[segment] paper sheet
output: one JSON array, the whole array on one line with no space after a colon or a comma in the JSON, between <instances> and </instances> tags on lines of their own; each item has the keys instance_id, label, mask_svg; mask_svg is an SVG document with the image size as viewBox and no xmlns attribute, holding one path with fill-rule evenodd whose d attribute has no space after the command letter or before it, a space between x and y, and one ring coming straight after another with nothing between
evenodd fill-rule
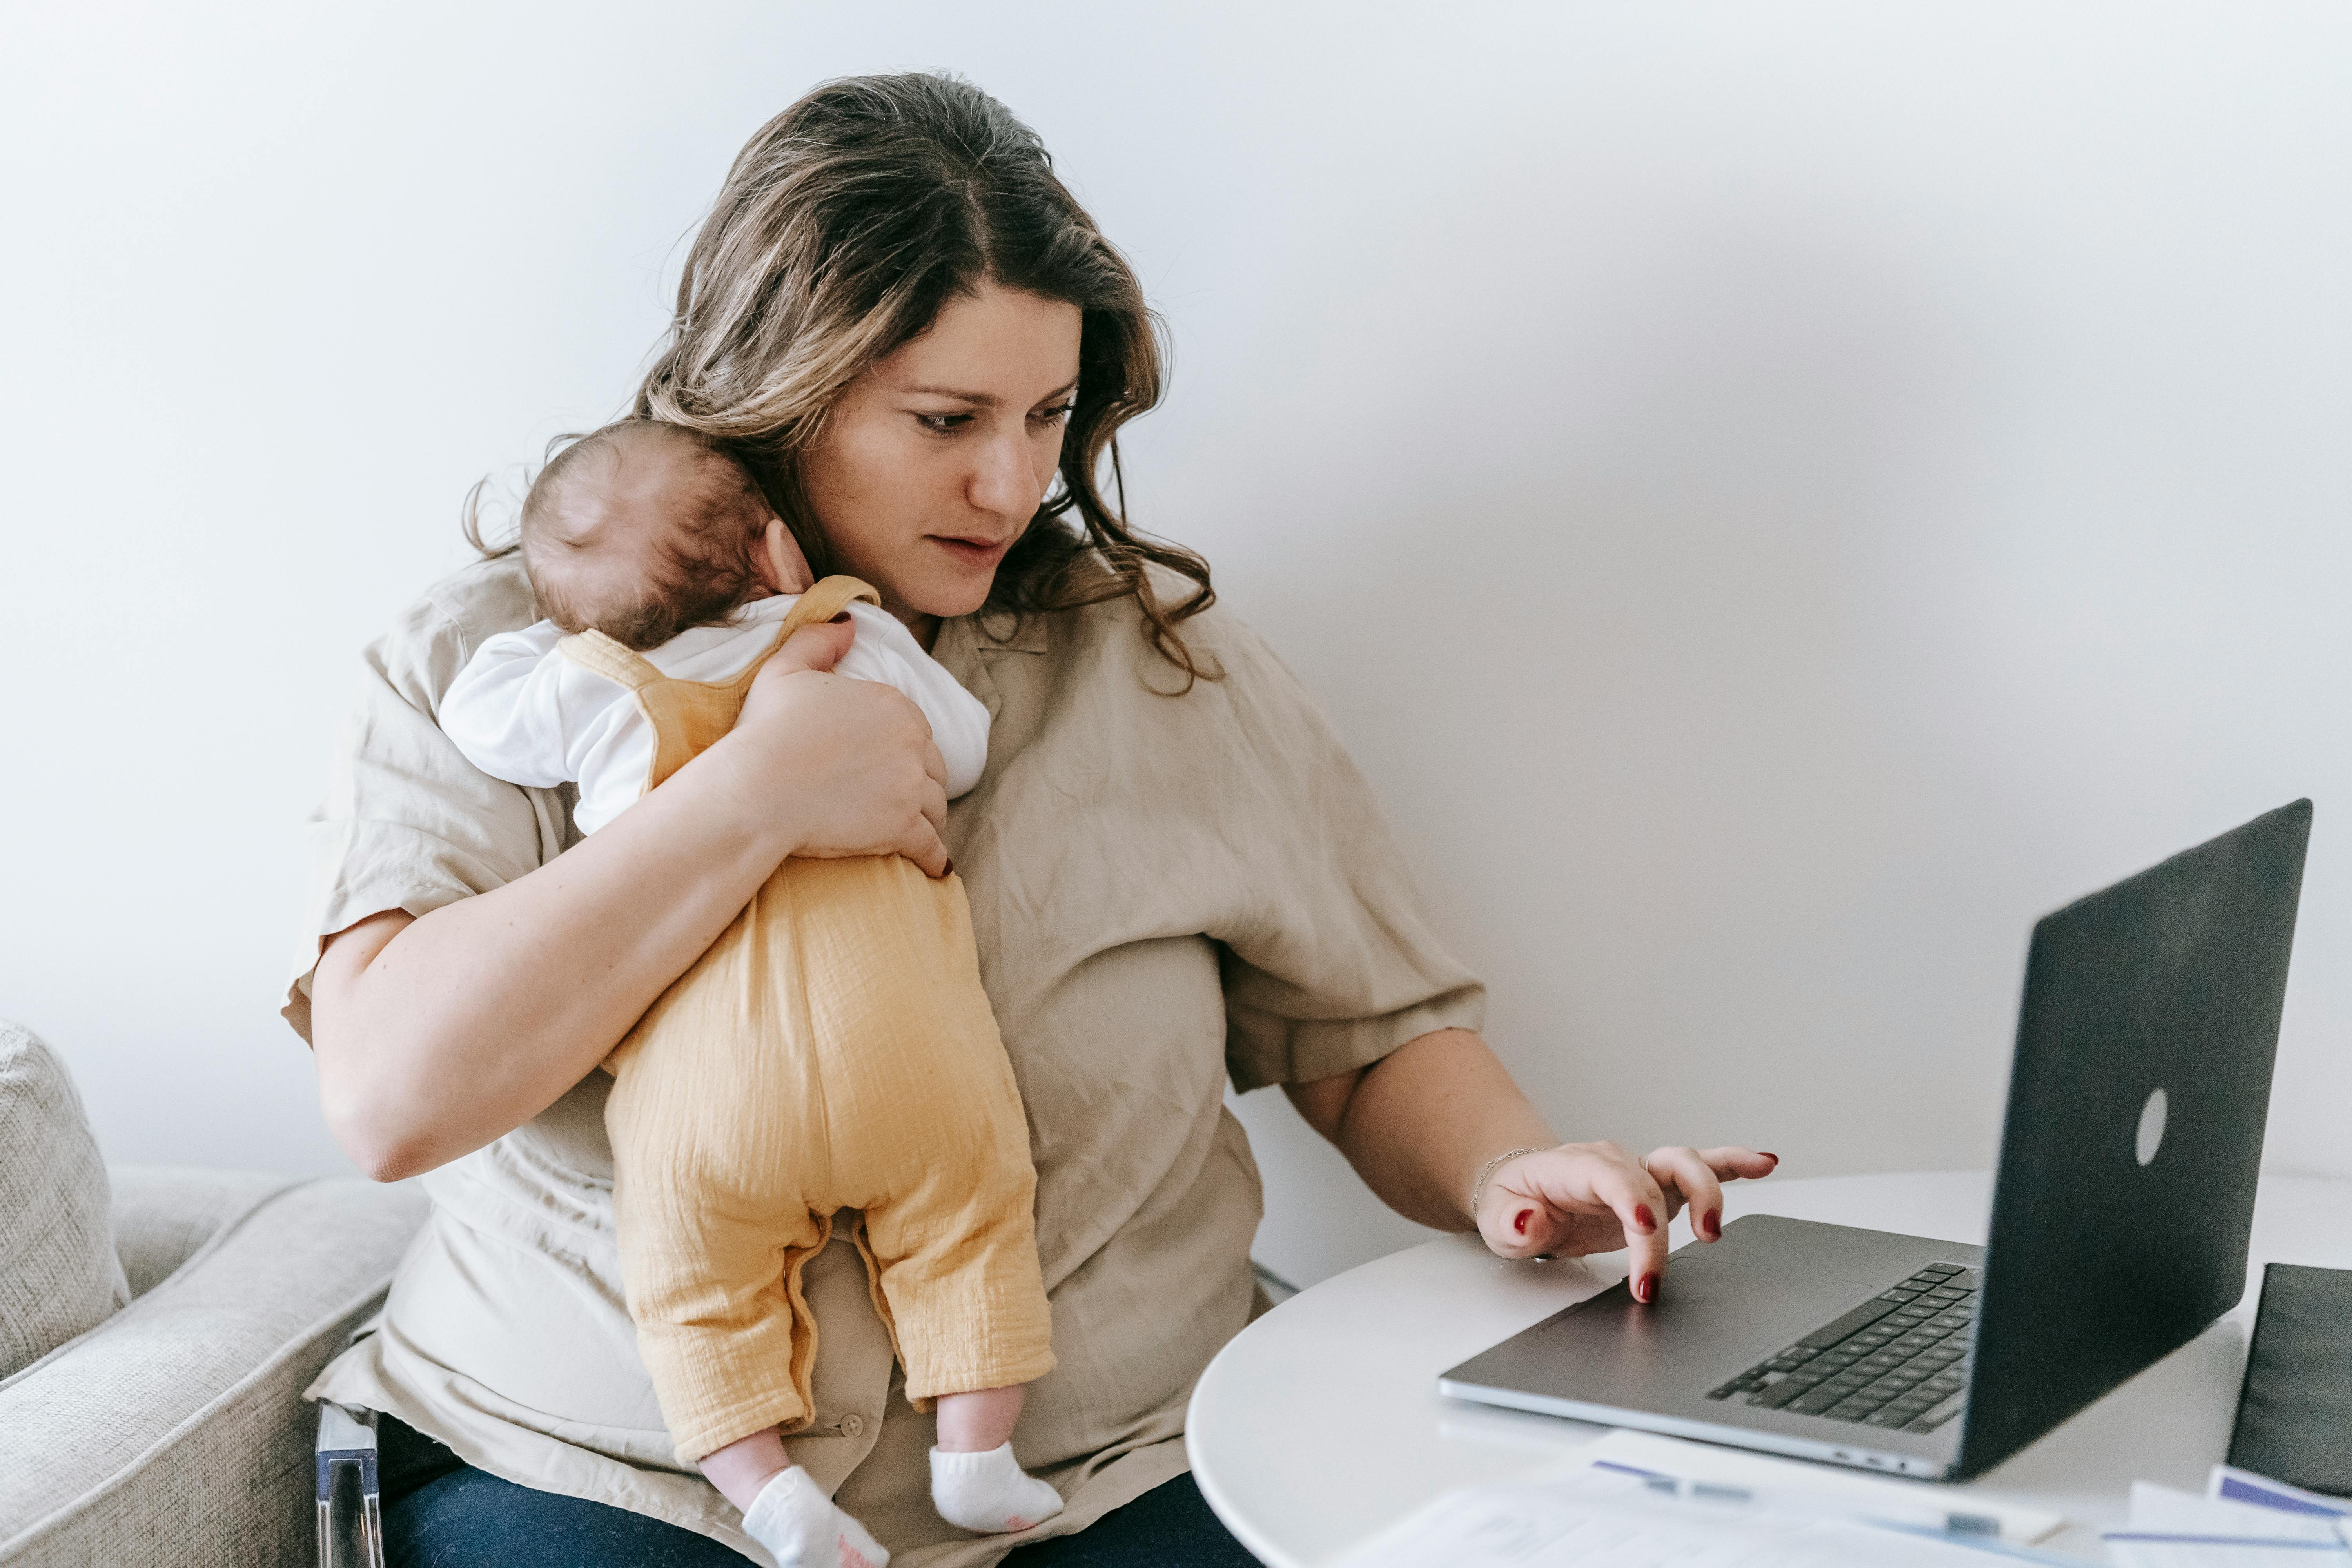
<instances>
[{"instance_id":1,"label":"paper sheet","mask_svg":"<svg viewBox=\"0 0 2352 1568\"><path fill-rule=\"evenodd\" d=\"M2220 1534L2340 1545L2334 1521L2325 1516L2286 1511L2139 1481L2133 1485L2129 1517L2131 1531Z\"/></svg>"},{"instance_id":2,"label":"paper sheet","mask_svg":"<svg viewBox=\"0 0 2352 1568\"><path fill-rule=\"evenodd\" d=\"M2209 1499L2246 1502L2270 1510L2338 1519L2352 1519L2352 1499L2335 1498L2306 1490L2224 1464L2211 1467L2206 1494Z\"/></svg>"},{"instance_id":3,"label":"paper sheet","mask_svg":"<svg viewBox=\"0 0 2352 1568\"><path fill-rule=\"evenodd\" d=\"M1619 1464L1697 1480L1770 1490L1818 1494L1851 1508L1865 1508L1874 1500L1904 1508L1933 1507L1980 1514L1998 1521L2000 1539L2016 1544L2042 1541L2065 1523L2058 1513L1990 1500L1975 1489L1876 1476L1842 1467L1778 1458L1748 1451L1620 1428L1576 1453L1581 1462Z\"/></svg>"},{"instance_id":4,"label":"paper sheet","mask_svg":"<svg viewBox=\"0 0 2352 1568\"><path fill-rule=\"evenodd\" d=\"M2134 1484L2128 1526L2102 1534L2111 1568L2352 1568L2352 1548L2346 1543L2342 1506L2225 1467L2216 1467L2205 1496L2143 1481Z\"/></svg>"},{"instance_id":5,"label":"paper sheet","mask_svg":"<svg viewBox=\"0 0 2352 1568\"><path fill-rule=\"evenodd\" d=\"M1527 1480L1452 1491L1337 1561L1333 1568L1984 1568L1999 1558L2054 1559L1989 1540L1974 1544L1925 1538L1836 1519L1660 1497L1633 1477L1573 1464Z\"/></svg>"}]
</instances>

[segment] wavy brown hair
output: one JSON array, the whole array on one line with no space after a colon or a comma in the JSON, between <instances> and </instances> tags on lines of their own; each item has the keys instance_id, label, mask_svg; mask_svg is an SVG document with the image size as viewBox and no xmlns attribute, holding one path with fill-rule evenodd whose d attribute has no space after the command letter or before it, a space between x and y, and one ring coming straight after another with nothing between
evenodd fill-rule
<instances>
[{"instance_id":1,"label":"wavy brown hair","mask_svg":"<svg viewBox=\"0 0 2352 1568\"><path fill-rule=\"evenodd\" d=\"M1219 673L1195 661L1178 624L1214 602L1208 564L1197 552L1144 535L1128 524L1116 434L1158 401L1163 384L1160 328L1132 270L1061 182L1039 137L993 98L951 75L907 74L845 79L817 88L761 128L740 153L686 260L671 326L636 397L635 414L706 432L742 458L821 576L836 563L801 486L799 463L842 394L867 367L929 329L944 305L992 283L1076 306L1082 312L1079 379L1055 485L997 572L986 608L1027 616L1133 596L1151 646L1192 680ZM1170 601L1154 582L1155 566L1187 587ZM1100 486L1108 466L1116 506Z\"/></svg>"}]
</instances>

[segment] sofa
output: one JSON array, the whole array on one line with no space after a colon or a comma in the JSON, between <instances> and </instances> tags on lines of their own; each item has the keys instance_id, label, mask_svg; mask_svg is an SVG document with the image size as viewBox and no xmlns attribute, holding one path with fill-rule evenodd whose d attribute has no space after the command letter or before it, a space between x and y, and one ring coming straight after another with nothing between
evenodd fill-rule
<instances>
[{"instance_id":1,"label":"sofa","mask_svg":"<svg viewBox=\"0 0 2352 1568\"><path fill-rule=\"evenodd\" d=\"M425 1218L426 1201L413 1188L253 1172L103 1163L62 1059L28 1029L0 1023L0 1564L30 1568L148 1563L177 1568L290 1568L316 1561L313 1447L318 1417L300 1392L381 1302L394 1265Z\"/></svg>"}]
</instances>

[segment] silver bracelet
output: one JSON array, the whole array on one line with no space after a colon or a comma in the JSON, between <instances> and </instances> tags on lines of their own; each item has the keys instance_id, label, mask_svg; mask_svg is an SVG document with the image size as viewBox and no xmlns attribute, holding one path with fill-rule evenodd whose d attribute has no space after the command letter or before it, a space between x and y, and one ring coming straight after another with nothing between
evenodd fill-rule
<instances>
[{"instance_id":1,"label":"silver bracelet","mask_svg":"<svg viewBox=\"0 0 2352 1568\"><path fill-rule=\"evenodd\" d=\"M1475 1226L1478 1216L1477 1211L1484 1187L1491 1175L1502 1164L1519 1156L1545 1151L1540 1147L1523 1147L1510 1150L1489 1160L1479 1170L1475 1180L1469 1215Z\"/></svg>"}]
</instances>

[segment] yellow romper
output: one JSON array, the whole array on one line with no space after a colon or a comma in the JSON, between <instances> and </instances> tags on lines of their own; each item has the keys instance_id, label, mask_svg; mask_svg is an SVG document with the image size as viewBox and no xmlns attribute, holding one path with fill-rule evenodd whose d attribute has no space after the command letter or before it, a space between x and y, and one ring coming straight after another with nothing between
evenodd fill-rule
<instances>
[{"instance_id":1,"label":"yellow romper","mask_svg":"<svg viewBox=\"0 0 2352 1568\"><path fill-rule=\"evenodd\" d=\"M643 1356L682 1462L772 1426L793 1429L809 1421L816 1326L799 1289L802 1268L828 1240L837 1209L863 1210L855 1236L919 1410L943 1394L1028 1383L1055 1365L1034 1229L1034 1175L1019 1094L979 975L968 907L959 879L932 879L903 857L785 860L704 955L656 1001L603 1065L616 1079L607 1104L623 1283ZM590 630L557 644L563 656L631 690L656 731L649 789L730 730L759 667L800 626L826 621L874 590L853 578L829 577L799 599L761 659L730 681L674 680L617 641Z\"/></svg>"}]
</instances>

